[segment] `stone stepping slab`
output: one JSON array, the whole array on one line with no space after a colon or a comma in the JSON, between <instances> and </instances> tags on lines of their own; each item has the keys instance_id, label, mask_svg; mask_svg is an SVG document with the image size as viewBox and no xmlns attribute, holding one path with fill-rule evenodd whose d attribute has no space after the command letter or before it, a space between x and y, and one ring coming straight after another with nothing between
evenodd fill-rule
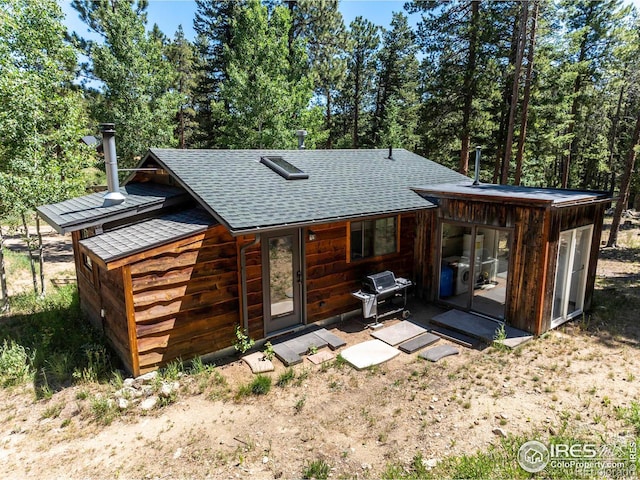
<instances>
[{"instance_id":1,"label":"stone stepping slab","mask_svg":"<svg viewBox=\"0 0 640 480\"><path fill-rule=\"evenodd\" d=\"M316 365L335 359L335 354L327 350L323 350L315 354L309 355L307 358L315 365Z\"/></svg>"},{"instance_id":2,"label":"stone stepping slab","mask_svg":"<svg viewBox=\"0 0 640 480\"><path fill-rule=\"evenodd\" d=\"M436 335L429 333L425 333L410 340L400 344L398 347L400 350L408 354L413 353L427 346L439 341L440 337Z\"/></svg>"},{"instance_id":3,"label":"stone stepping slab","mask_svg":"<svg viewBox=\"0 0 640 480\"><path fill-rule=\"evenodd\" d=\"M282 343L273 345L274 355L286 366L291 366L302 362L303 360L301 356L295 351L288 347L286 343Z\"/></svg>"},{"instance_id":4,"label":"stone stepping slab","mask_svg":"<svg viewBox=\"0 0 640 480\"><path fill-rule=\"evenodd\" d=\"M419 354L420 357L424 359L429 361L436 362L443 358L451 355L455 355L459 354L459 350L451 345L441 345L439 346L433 347Z\"/></svg>"},{"instance_id":5,"label":"stone stepping slab","mask_svg":"<svg viewBox=\"0 0 640 480\"><path fill-rule=\"evenodd\" d=\"M396 346L426 332L426 329L409 321L403 321L370 333L372 336L392 346Z\"/></svg>"},{"instance_id":6,"label":"stone stepping slab","mask_svg":"<svg viewBox=\"0 0 640 480\"><path fill-rule=\"evenodd\" d=\"M463 333L445 328L440 326L432 326L431 332L441 337L463 346L469 348L477 348L483 343L480 339L468 336Z\"/></svg>"},{"instance_id":7,"label":"stone stepping slab","mask_svg":"<svg viewBox=\"0 0 640 480\"><path fill-rule=\"evenodd\" d=\"M346 345L346 341L334 334L330 332L323 328L312 332L326 342L331 349L331 350L335 350L342 347Z\"/></svg>"},{"instance_id":8,"label":"stone stepping slab","mask_svg":"<svg viewBox=\"0 0 640 480\"><path fill-rule=\"evenodd\" d=\"M255 352L245 356L241 359L252 369L252 373L262 373L269 372L274 370L274 366L272 362L264 357L264 352Z\"/></svg>"},{"instance_id":9,"label":"stone stepping slab","mask_svg":"<svg viewBox=\"0 0 640 480\"><path fill-rule=\"evenodd\" d=\"M393 358L401 353L399 350L378 339L366 341L347 348L341 352L341 356L350 364L357 369L360 370L383 363Z\"/></svg>"}]
</instances>

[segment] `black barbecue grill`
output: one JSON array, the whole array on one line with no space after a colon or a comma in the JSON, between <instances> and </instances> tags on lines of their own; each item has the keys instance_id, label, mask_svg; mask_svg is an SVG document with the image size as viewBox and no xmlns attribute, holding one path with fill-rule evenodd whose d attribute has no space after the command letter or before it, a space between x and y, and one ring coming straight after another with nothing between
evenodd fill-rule
<instances>
[{"instance_id":1,"label":"black barbecue grill","mask_svg":"<svg viewBox=\"0 0 640 480\"><path fill-rule=\"evenodd\" d=\"M373 327L379 325L379 319L402 312L402 318L408 318L410 312L406 309L407 299L407 289L412 285L411 281L400 277L396 278L393 272L389 271L385 271L366 276L363 280L361 289L351 294L362 301L363 316L365 319L372 318L374 319ZM399 302L393 303L397 299L401 299L401 306Z\"/></svg>"}]
</instances>

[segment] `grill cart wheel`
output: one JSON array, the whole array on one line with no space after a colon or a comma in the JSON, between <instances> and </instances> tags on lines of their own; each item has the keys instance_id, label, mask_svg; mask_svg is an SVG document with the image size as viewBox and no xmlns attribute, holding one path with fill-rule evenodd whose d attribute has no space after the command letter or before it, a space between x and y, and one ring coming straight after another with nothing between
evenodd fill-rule
<instances>
[{"instance_id":1,"label":"grill cart wheel","mask_svg":"<svg viewBox=\"0 0 640 480\"><path fill-rule=\"evenodd\" d=\"M404 310L402 313L402 318L406 320L407 319L410 317L411 313L409 310Z\"/></svg>"}]
</instances>

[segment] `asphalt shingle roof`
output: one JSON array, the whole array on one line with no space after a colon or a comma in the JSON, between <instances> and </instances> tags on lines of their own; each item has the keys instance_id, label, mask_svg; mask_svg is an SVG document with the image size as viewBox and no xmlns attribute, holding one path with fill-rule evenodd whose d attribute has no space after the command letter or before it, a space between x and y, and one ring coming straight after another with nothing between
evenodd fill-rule
<instances>
[{"instance_id":1,"label":"asphalt shingle roof","mask_svg":"<svg viewBox=\"0 0 640 480\"><path fill-rule=\"evenodd\" d=\"M117 205L104 206L104 192L99 192L53 204L41 206L36 209L40 215L60 233L64 233L100 224L115 218L120 218L136 214L140 211L147 211L165 204L168 199L176 198L185 193L182 189L165 185L146 183L132 183L120 188L121 193L125 196L125 202Z\"/></svg>"},{"instance_id":2,"label":"asphalt shingle roof","mask_svg":"<svg viewBox=\"0 0 640 480\"><path fill-rule=\"evenodd\" d=\"M80 241L80 243L106 263L111 262L132 255L163 244L193 235L202 231L217 223L210 214L201 209L191 209L183 211L164 215L97 235Z\"/></svg>"},{"instance_id":3,"label":"asphalt shingle roof","mask_svg":"<svg viewBox=\"0 0 640 480\"><path fill-rule=\"evenodd\" d=\"M387 150L199 150L151 149L150 154L175 176L182 185L233 231L239 231L301 223L308 223L414 210L434 205L411 190L410 186L468 181L468 178L432 161L402 149L393 149L393 159L389 159ZM259 161L262 156L280 156L309 175L309 179L287 180Z\"/></svg>"}]
</instances>

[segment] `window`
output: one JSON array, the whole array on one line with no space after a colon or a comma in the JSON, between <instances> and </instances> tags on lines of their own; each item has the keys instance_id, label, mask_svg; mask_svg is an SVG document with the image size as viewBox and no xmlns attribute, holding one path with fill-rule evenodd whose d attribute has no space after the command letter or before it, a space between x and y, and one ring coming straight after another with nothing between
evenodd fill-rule
<instances>
[{"instance_id":1,"label":"window","mask_svg":"<svg viewBox=\"0 0 640 480\"><path fill-rule=\"evenodd\" d=\"M397 224L396 217L387 217L379 219L350 222L350 259L355 260L384 255L397 252Z\"/></svg>"},{"instance_id":2,"label":"window","mask_svg":"<svg viewBox=\"0 0 640 480\"><path fill-rule=\"evenodd\" d=\"M306 179L310 176L297 167L288 162L279 156L270 156L268 157L261 157L261 163L267 166L287 180L293 180Z\"/></svg>"}]
</instances>

